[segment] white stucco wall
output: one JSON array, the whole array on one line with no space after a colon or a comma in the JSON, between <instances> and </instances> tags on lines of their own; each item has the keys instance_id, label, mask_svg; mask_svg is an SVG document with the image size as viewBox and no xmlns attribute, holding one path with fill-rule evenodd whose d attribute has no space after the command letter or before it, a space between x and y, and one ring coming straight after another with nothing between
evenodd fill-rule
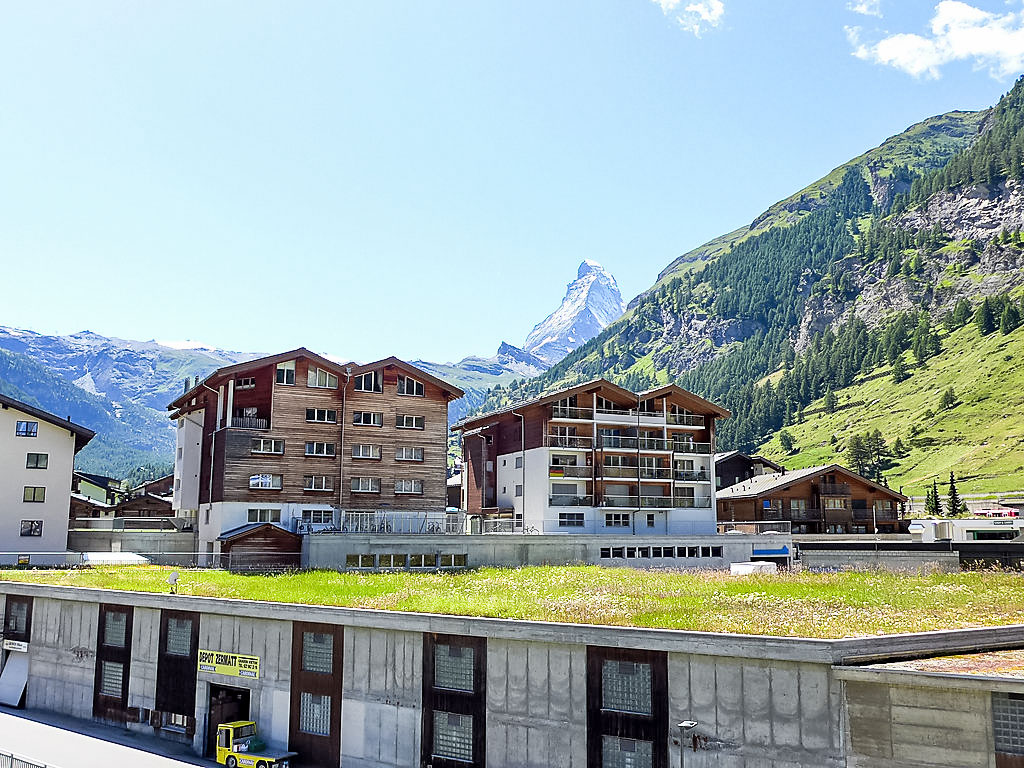
<instances>
[{"instance_id":1,"label":"white stucco wall","mask_svg":"<svg viewBox=\"0 0 1024 768\"><path fill-rule=\"evenodd\" d=\"M44 552L59 553L52 556L33 556L30 563L50 564L64 561L67 548L68 525L75 439L70 431L9 407L0 409L0 563L16 562L18 555ZM16 421L38 422L37 437L16 437ZM42 536L21 536L22 520L39 520L43 522ZM26 469L27 453L42 453L48 456L46 469ZM46 488L44 502L23 502L25 486Z\"/></svg>"},{"instance_id":2,"label":"white stucco wall","mask_svg":"<svg viewBox=\"0 0 1024 768\"><path fill-rule=\"evenodd\" d=\"M180 419L176 434L176 446L172 508L178 516L193 516L199 508L199 475L201 464L201 445L204 410L199 410Z\"/></svg>"}]
</instances>

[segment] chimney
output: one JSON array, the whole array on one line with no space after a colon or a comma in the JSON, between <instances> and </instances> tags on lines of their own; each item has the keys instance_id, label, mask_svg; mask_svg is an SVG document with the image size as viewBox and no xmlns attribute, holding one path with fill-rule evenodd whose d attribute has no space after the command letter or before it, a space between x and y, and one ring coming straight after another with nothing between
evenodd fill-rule
<instances>
[{"instance_id":1,"label":"chimney","mask_svg":"<svg viewBox=\"0 0 1024 768\"><path fill-rule=\"evenodd\" d=\"M184 390L183 390L186 394L191 388L190 383L191 379L187 376L184 381Z\"/></svg>"}]
</instances>

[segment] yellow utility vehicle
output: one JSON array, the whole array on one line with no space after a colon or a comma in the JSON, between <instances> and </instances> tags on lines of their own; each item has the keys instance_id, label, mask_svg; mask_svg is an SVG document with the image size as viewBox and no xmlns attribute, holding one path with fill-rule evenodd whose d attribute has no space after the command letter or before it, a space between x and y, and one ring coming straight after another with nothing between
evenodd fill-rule
<instances>
[{"instance_id":1,"label":"yellow utility vehicle","mask_svg":"<svg viewBox=\"0 0 1024 768\"><path fill-rule=\"evenodd\" d=\"M297 756L296 752L284 752L267 749L265 743L259 738L255 721L235 721L219 725L217 730L216 757L218 763L233 768L240 766L250 766L254 768L289 768L291 758Z\"/></svg>"}]
</instances>

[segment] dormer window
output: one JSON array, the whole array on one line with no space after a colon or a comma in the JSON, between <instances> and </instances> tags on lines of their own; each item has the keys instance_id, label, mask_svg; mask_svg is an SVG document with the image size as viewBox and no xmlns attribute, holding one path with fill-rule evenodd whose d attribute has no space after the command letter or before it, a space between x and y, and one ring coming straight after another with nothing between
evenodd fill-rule
<instances>
[{"instance_id":1,"label":"dormer window","mask_svg":"<svg viewBox=\"0 0 1024 768\"><path fill-rule=\"evenodd\" d=\"M284 385L295 385L295 360L279 363L276 368L276 383Z\"/></svg>"},{"instance_id":2,"label":"dormer window","mask_svg":"<svg viewBox=\"0 0 1024 768\"><path fill-rule=\"evenodd\" d=\"M354 376L355 387L355 391L364 392L373 392L378 393L382 392L381 377L380 371L371 371Z\"/></svg>"},{"instance_id":3,"label":"dormer window","mask_svg":"<svg viewBox=\"0 0 1024 768\"><path fill-rule=\"evenodd\" d=\"M322 369L310 367L308 371L307 386L314 388L321 388L338 389L338 376Z\"/></svg>"},{"instance_id":4,"label":"dormer window","mask_svg":"<svg viewBox=\"0 0 1024 768\"><path fill-rule=\"evenodd\" d=\"M399 376L397 382L397 392L401 395L415 396L424 397L424 387L423 383L407 376Z\"/></svg>"},{"instance_id":5,"label":"dormer window","mask_svg":"<svg viewBox=\"0 0 1024 768\"><path fill-rule=\"evenodd\" d=\"M235 390L240 390L251 389L255 388L255 377L244 377L236 380Z\"/></svg>"}]
</instances>

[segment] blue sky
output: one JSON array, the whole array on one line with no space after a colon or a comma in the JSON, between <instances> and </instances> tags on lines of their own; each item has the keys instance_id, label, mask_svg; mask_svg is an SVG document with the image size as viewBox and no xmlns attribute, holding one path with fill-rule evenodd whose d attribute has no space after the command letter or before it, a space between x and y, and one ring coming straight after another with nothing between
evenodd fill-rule
<instances>
[{"instance_id":1,"label":"blue sky","mask_svg":"<svg viewBox=\"0 0 1024 768\"><path fill-rule=\"evenodd\" d=\"M492 352L503 339L517 344L557 303L582 258L596 259L616 275L627 299L646 288L673 257L749 221L771 204L922 118L949 110L984 108L997 100L1024 66L1024 6L1020 0L571 0L355 2L8 2L0 30L0 236L3 290L0 323L54 334L84 330L136 339L192 339L227 348L273 352L300 345L355 360L395 355L443 361Z\"/></svg>"}]
</instances>

